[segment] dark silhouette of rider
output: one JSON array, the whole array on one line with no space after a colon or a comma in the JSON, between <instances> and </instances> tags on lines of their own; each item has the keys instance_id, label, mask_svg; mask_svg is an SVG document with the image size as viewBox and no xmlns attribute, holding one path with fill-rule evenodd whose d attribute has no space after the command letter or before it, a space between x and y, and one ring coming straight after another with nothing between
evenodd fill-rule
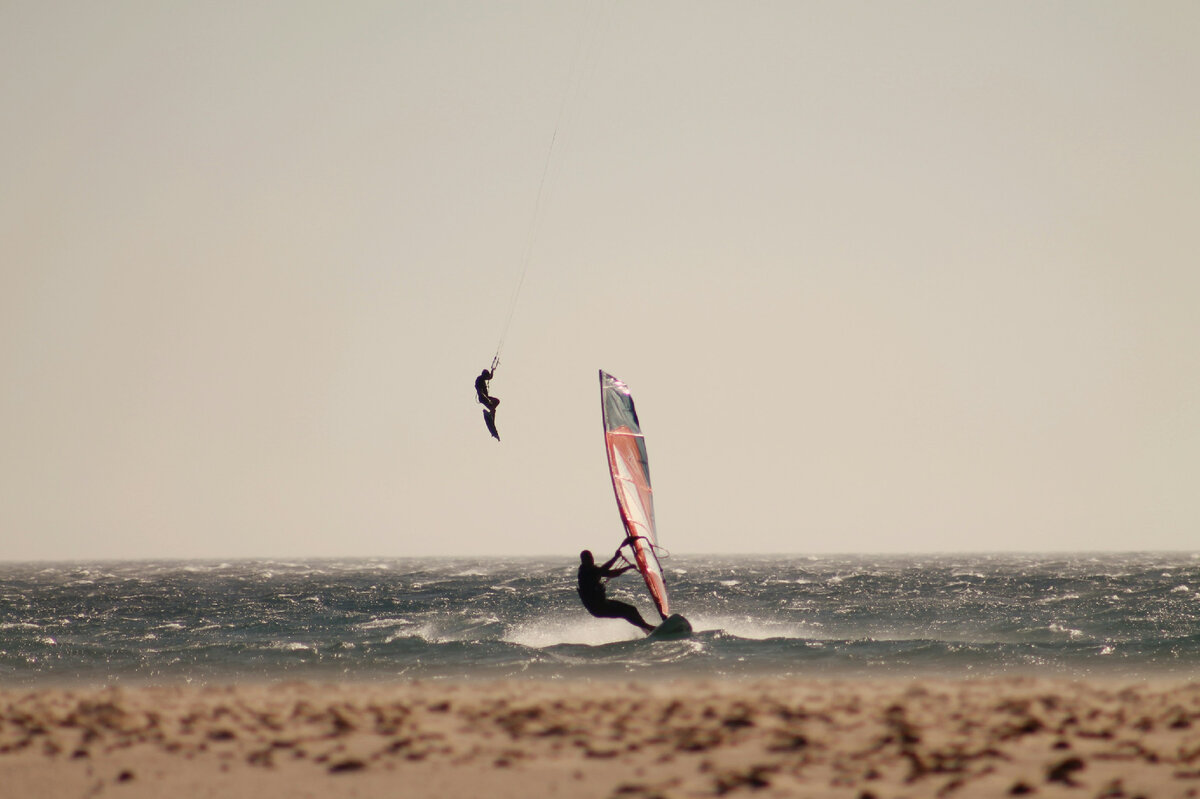
<instances>
[{"instance_id":1,"label":"dark silhouette of rider","mask_svg":"<svg viewBox=\"0 0 1200 799\"><path fill-rule=\"evenodd\" d=\"M495 423L495 417L496 409L500 402L498 398L489 395L489 382L493 375L492 371L484 369L474 382L478 401L486 407L483 412L486 425L490 433L496 440L500 440Z\"/></svg>"},{"instance_id":2,"label":"dark silhouette of rider","mask_svg":"<svg viewBox=\"0 0 1200 799\"><path fill-rule=\"evenodd\" d=\"M580 554L581 564L578 571L578 592L584 606L591 615L600 618L621 618L647 632L652 632L656 628L644 620L635 606L621 601L607 598L604 580L618 576L635 567L630 565L615 569L611 568L620 556L620 548L609 561L599 566L595 564L593 554L588 550L583 550Z\"/></svg>"},{"instance_id":3,"label":"dark silhouette of rider","mask_svg":"<svg viewBox=\"0 0 1200 799\"><path fill-rule=\"evenodd\" d=\"M494 411L500 402L498 398L491 397L489 393L489 381L493 378L493 374L489 369L484 369L475 381L475 387L478 401L487 408Z\"/></svg>"}]
</instances>

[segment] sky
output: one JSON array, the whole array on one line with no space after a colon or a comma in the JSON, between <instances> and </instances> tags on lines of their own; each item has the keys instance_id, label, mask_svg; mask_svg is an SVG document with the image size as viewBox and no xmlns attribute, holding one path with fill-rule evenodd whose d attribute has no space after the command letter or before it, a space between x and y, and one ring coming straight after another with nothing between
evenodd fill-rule
<instances>
[{"instance_id":1,"label":"sky","mask_svg":"<svg viewBox=\"0 0 1200 799\"><path fill-rule=\"evenodd\" d=\"M553 555L614 548L623 538L603 451L597 370L610 371L631 387L647 439L661 544L674 554L1200 550L1200 5L1189 2L564 2L115 2L0 2L0 560ZM471 383L498 350L499 444L487 435Z\"/></svg>"}]
</instances>

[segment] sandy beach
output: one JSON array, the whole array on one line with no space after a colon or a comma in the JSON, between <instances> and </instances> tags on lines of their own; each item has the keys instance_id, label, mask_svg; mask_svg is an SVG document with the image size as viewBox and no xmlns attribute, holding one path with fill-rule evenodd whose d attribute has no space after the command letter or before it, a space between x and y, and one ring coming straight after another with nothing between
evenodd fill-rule
<instances>
[{"instance_id":1,"label":"sandy beach","mask_svg":"<svg viewBox=\"0 0 1200 799\"><path fill-rule=\"evenodd\" d=\"M652 797L743 795L840 797L1049 796L1140 797L1200 797L1200 683L1063 682L1037 679L951 680L886 679L865 681L571 681L439 682L70 688L0 692L0 795L16 797L254 797Z\"/></svg>"}]
</instances>

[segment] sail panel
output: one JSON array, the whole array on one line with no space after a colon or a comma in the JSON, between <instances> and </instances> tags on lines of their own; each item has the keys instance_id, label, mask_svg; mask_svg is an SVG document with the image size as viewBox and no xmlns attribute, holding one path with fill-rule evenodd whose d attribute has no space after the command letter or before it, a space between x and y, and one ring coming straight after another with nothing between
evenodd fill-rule
<instances>
[{"instance_id":1,"label":"sail panel","mask_svg":"<svg viewBox=\"0 0 1200 799\"><path fill-rule=\"evenodd\" d=\"M661 567L654 550L657 545L652 492L646 447L631 395L625 383L600 370L602 410L609 467L618 506L628 535L636 537L632 547L637 567L641 573L662 617L669 615L669 604Z\"/></svg>"}]
</instances>

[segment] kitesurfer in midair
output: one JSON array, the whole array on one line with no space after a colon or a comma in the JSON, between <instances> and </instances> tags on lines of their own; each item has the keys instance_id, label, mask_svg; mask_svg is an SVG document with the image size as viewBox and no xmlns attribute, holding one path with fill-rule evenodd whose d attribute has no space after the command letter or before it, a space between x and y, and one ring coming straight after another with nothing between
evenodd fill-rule
<instances>
[{"instance_id":1,"label":"kitesurfer in midair","mask_svg":"<svg viewBox=\"0 0 1200 799\"><path fill-rule=\"evenodd\" d=\"M495 420L496 409L501 400L489 395L489 382L493 376L493 371L485 368L475 380L475 387L478 401L486 407L483 413L486 425L491 435L498 441L500 440L496 427Z\"/></svg>"},{"instance_id":2,"label":"kitesurfer in midair","mask_svg":"<svg viewBox=\"0 0 1200 799\"><path fill-rule=\"evenodd\" d=\"M583 550L580 555L581 563L578 572L578 592L584 606L591 615L600 618L621 618L647 632L651 632L656 628L644 620L635 606L621 601L607 598L604 581L634 568L630 565L614 569L613 565L620 556L620 547L609 561L599 566L595 564L593 554L588 550ZM630 542L630 537L621 547Z\"/></svg>"}]
</instances>

